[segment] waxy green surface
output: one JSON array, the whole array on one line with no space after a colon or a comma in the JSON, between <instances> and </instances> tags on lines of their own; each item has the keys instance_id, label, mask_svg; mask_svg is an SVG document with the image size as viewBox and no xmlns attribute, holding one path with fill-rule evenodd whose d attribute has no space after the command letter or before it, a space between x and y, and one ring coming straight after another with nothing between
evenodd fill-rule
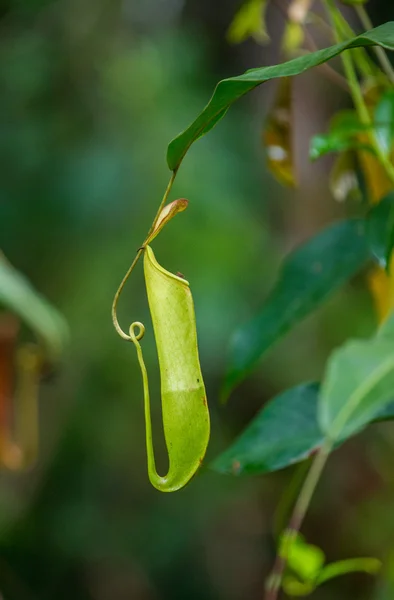
<instances>
[{"instance_id":1,"label":"waxy green surface","mask_svg":"<svg viewBox=\"0 0 394 600\"><path fill-rule=\"evenodd\" d=\"M209 441L210 423L205 389L199 361L194 307L188 281L169 272L159 265L150 246L144 250L144 272L149 305L153 324L160 369L162 409L164 432L169 458L169 469L167 475L160 476L156 470L152 434L148 380L140 345L132 327L130 333L137 350L143 377L146 425L146 436L149 478L153 486L162 491L175 491L183 487L192 477L201 465Z\"/></svg>"}]
</instances>

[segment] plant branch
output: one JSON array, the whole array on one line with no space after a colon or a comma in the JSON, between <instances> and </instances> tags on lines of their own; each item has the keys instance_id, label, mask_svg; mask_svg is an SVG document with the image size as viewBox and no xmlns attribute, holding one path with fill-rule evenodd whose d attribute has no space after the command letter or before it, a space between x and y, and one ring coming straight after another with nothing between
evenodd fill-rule
<instances>
[{"instance_id":1,"label":"plant branch","mask_svg":"<svg viewBox=\"0 0 394 600\"><path fill-rule=\"evenodd\" d=\"M302 487L289 522L287 529L285 530L283 544L278 551L274 566L267 581L265 596L265 600L277 600L281 587L290 549L303 523L312 498L332 448L332 442L327 439L318 451Z\"/></svg>"}]
</instances>

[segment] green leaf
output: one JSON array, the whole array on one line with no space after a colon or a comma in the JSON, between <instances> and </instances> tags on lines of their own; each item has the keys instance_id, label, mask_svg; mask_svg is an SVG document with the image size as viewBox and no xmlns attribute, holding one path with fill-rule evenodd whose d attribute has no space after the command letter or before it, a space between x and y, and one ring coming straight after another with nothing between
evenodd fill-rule
<instances>
[{"instance_id":1,"label":"green leaf","mask_svg":"<svg viewBox=\"0 0 394 600\"><path fill-rule=\"evenodd\" d=\"M267 5L267 0L247 0L240 8L234 17L227 31L227 38L230 43L235 44L241 43L252 36L257 42L262 43L269 41L269 37L266 29L265 20L265 13Z\"/></svg>"},{"instance_id":2,"label":"green leaf","mask_svg":"<svg viewBox=\"0 0 394 600\"><path fill-rule=\"evenodd\" d=\"M261 84L274 78L294 76L331 59L348 49L366 46L379 45L390 50L394 49L394 23L390 22L373 29L354 38L333 46L309 54L278 65L259 68L250 70L239 76L222 80L217 86L208 104L189 127L169 143L167 154L168 167L172 170L177 170L190 146L201 136L212 128L224 115L227 109L238 99Z\"/></svg>"},{"instance_id":3,"label":"green leaf","mask_svg":"<svg viewBox=\"0 0 394 600\"><path fill-rule=\"evenodd\" d=\"M383 410L388 404L393 395L394 383L394 330L393 323L394 315L383 325L381 331L374 338L367 340L350 341L332 354L329 360L324 381L321 389L318 410L318 419L322 431L331 441L335 442L346 438L358 431L372 420L379 410Z\"/></svg>"},{"instance_id":4,"label":"green leaf","mask_svg":"<svg viewBox=\"0 0 394 600\"><path fill-rule=\"evenodd\" d=\"M307 383L292 388L277 396L266 405L249 424L231 446L214 461L211 466L217 472L236 475L266 473L280 469L307 458L321 445L323 438L318 426L317 417L317 402L319 386L317 383Z\"/></svg>"},{"instance_id":5,"label":"green leaf","mask_svg":"<svg viewBox=\"0 0 394 600\"><path fill-rule=\"evenodd\" d=\"M356 558L339 561L326 565L321 571L316 582L316 587L329 580L350 573L361 572L373 575L377 574L380 570L382 566L381 560L371 557L359 557L361 558Z\"/></svg>"},{"instance_id":6,"label":"green leaf","mask_svg":"<svg viewBox=\"0 0 394 600\"><path fill-rule=\"evenodd\" d=\"M376 205L371 210L367 219L367 230L366 228L367 237L371 250L377 261L381 267L388 270L390 262L390 257L394 247L394 190L386 196Z\"/></svg>"},{"instance_id":7,"label":"green leaf","mask_svg":"<svg viewBox=\"0 0 394 600\"><path fill-rule=\"evenodd\" d=\"M68 337L68 327L62 315L42 296L33 288L29 281L10 264L0 252L0 304L21 318L24 323L32 329L45 345L49 355L55 359L61 354Z\"/></svg>"},{"instance_id":8,"label":"green leaf","mask_svg":"<svg viewBox=\"0 0 394 600\"><path fill-rule=\"evenodd\" d=\"M164 492L176 491L186 485L201 465L209 441L210 425L205 388L199 361L195 318L193 302L188 282L166 270L157 262L151 247L147 246L144 253L144 270L149 306L152 319L160 368L163 426L169 460L169 469L167 475L161 477L156 470L152 434L148 378L139 341L144 335L144 326L139 323L133 323L130 329L130 336L136 348L143 379L146 428L146 438L149 478L153 486Z\"/></svg>"},{"instance_id":9,"label":"green leaf","mask_svg":"<svg viewBox=\"0 0 394 600\"><path fill-rule=\"evenodd\" d=\"M313 136L311 140L309 154L311 160L315 160L329 153L336 152L341 152L349 150L367 150L374 153L374 149L369 145L359 141L359 134L367 131L369 127L360 122L356 112L351 110L346 110L337 114L331 122L329 130L327 134L321 134Z\"/></svg>"},{"instance_id":10,"label":"green leaf","mask_svg":"<svg viewBox=\"0 0 394 600\"><path fill-rule=\"evenodd\" d=\"M390 89L383 94L374 111L375 135L377 141L382 151L386 156L390 156L393 147L394 133L394 90Z\"/></svg>"},{"instance_id":11,"label":"green leaf","mask_svg":"<svg viewBox=\"0 0 394 600\"><path fill-rule=\"evenodd\" d=\"M322 445L324 437L319 427L317 416L319 389L319 383L304 383L285 391L274 398L260 411L232 444L210 464L212 469L223 474L243 475L250 474L263 474L284 468L306 459L316 452ZM374 414L373 422L394 419L394 401Z\"/></svg>"},{"instance_id":12,"label":"green leaf","mask_svg":"<svg viewBox=\"0 0 394 600\"><path fill-rule=\"evenodd\" d=\"M286 574L283 580L283 588L287 595L297 597L310 595L317 587L326 582L337 577L357 572L365 573L371 575L376 575L380 570L383 564L378 559L366 557L367 558L360 558L348 559L329 564L323 567L323 563L315 572L315 576L307 577L302 577L302 571L295 576L291 574ZM302 559L305 554L304 561L318 560L318 552L321 551L318 547L309 545L304 542L297 539L297 543L293 545L292 551L295 553L298 563L303 567Z\"/></svg>"},{"instance_id":13,"label":"green leaf","mask_svg":"<svg viewBox=\"0 0 394 600\"><path fill-rule=\"evenodd\" d=\"M360 142L360 134L373 130L376 140L382 151L386 156L390 155L392 149L394 136L394 90L389 90L384 92L374 110L373 121L373 125L366 125L359 120L357 113L353 110L347 110L341 111L335 115L330 124L328 133L315 135L311 140L309 153L311 160L315 160L329 153L336 152L341 152L349 150L366 150L376 155L376 153L372 145L364 142Z\"/></svg>"},{"instance_id":14,"label":"green leaf","mask_svg":"<svg viewBox=\"0 0 394 600\"><path fill-rule=\"evenodd\" d=\"M259 314L238 329L231 340L227 365L227 373L222 396L226 398L234 387L244 379L264 353L280 338L296 324L323 303L326 298L346 282L365 264L369 257L369 249L366 241L363 220L354 219L333 224L293 252L285 261L277 282Z\"/></svg>"}]
</instances>

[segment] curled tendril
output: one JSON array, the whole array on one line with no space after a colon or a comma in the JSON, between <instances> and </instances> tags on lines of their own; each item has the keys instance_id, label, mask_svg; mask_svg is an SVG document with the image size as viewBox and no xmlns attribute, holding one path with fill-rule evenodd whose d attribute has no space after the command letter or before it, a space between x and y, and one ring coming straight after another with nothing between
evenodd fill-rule
<instances>
[{"instance_id":1,"label":"curled tendril","mask_svg":"<svg viewBox=\"0 0 394 600\"><path fill-rule=\"evenodd\" d=\"M142 323L137 321L137 322L132 323L129 330L130 332L130 340L134 342L139 341L144 337L145 333L145 327ZM138 327L139 331L136 335L135 331Z\"/></svg>"},{"instance_id":2,"label":"curled tendril","mask_svg":"<svg viewBox=\"0 0 394 600\"><path fill-rule=\"evenodd\" d=\"M128 279L135 267L145 247L141 247L137 252L137 254L133 262L124 277L116 293L113 301L112 310L112 316L113 324L119 336L123 339L127 341L133 341L132 336L127 334L122 328L119 323L117 315L117 305L121 294ZM134 324L132 324L131 329ZM142 327L144 327L141 323Z\"/></svg>"}]
</instances>

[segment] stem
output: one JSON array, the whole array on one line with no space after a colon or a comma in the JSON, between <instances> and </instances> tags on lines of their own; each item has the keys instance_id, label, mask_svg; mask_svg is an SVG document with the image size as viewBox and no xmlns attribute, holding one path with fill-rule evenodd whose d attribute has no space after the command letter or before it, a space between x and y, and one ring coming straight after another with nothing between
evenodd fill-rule
<instances>
[{"instance_id":1,"label":"stem","mask_svg":"<svg viewBox=\"0 0 394 600\"><path fill-rule=\"evenodd\" d=\"M311 461L305 460L298 465L287 487L281 497L275 510L274 517L273 532L275 540L278 540L286 526L305 479L306 475L309 471L311 467Z\"/></svg>"},{"instance_id":2,"label":"stem","mask_svg":"<svg viewBox=\"0 0 394 600\"><path fill-rule=\"evenodd\" d=\"M381 149L373 132L373 124L367 107L365 103L353 63L351 53L345 50L341 56L344 68L345 74L349 84L352 97L356 110L361 122L367 126L370 130L369 134L370 142L374 149L376 154L390 181L394 184L394 166L389 159ZM338 25L339 12L335 4L334 0L325 0L325 2L332 24L335 35L338 43L342 41Z\"/></svg>"},{"instance_id":3,"label":"stem","mask_svg":"<svg viewBox=\"0 0 394 600\"><path fill-rule=\"evenodd\" d=\"M173 170L172 174L164 194L160 204L153 222L151 227L145 239L143 246L146 244L146 240L147 240L154 229L160 216L160 214L163 208L167 201L175 180L177 174L177 170Z\"/></svg>"},{"instance_id":4,"label":"stem","mask_svg":"<svg viewBox=\"0 0 394 600\"><path fill-rule=\"evenodd\" d=\"M167 201L176 177L177 170L173 170L172 174L162 199L153 222L143 243L139 249L131 265L122 280L115 294L112 306L112 320L115 329L121 338L127 341L131 341L130 335L126 334L119 324L117 313L117 307L119 299L125 285L139 260L140 257L145 248L148 239L155 227L160 216L162 210Z\"/></svg>"},{"instance_id":5,"label":"stem","mask_svg":"<svg viewBox=\"0 0 394 600\"><path fill-rule=\"evenodd\" d=\"M265 600L277 600L280 590L287 562L290 549L302 525L314 493L332 448L332 442L327 438L317 453L317 454L308 473L294 508L287 528L285 532L284 543L277 555L274 566L268 579L266 589Z\"/></svg>"},{"instance_id":6,"label":"stem","mask_svg":"<svg viewBox=\"0 0 394 600\"><path fill-rule=\"evenodd\" d=\"M378 46L374 46L373 49L376 55L382 69L385 73L391 83L394 84L394 69L385 51L382 47ZM373 24L366 10L363 5L356 5L355 9L362 24L365 29L368 30L373 28Z\"/></svg>"},{"instance_id":7,"label":"stem","mask_svg":"<svg viewBox=\"0 0 394 600\"><path fill-rule=\"evenodd\" d=\"M370 58L366 50L362 48L356 48L350 51L354 59L356 67L363 77L373 77L376 73L377 67ZM336 9L333 3L333 7L335 11L335 28L333 28L334 37L335 37L337 41L354 37L356 34L347 21L340 10Z\"/></svg>"}]
</instances>

